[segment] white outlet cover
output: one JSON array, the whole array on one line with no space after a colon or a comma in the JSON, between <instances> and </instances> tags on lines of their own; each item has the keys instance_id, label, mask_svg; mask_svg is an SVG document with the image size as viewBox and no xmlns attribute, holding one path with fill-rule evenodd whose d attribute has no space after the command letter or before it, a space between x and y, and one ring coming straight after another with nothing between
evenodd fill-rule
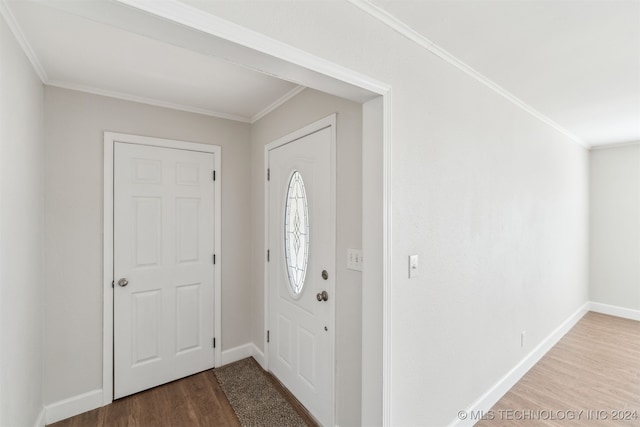
<instances>
[{"instance_id":1,"label":"white outlet cover","mask_svg":"<svg viewBox=\"0 0 640 427\"><path fill-rule=\"evenodd\" d=\"M347 268L353 270L358 271L362 271L363 262L362 249L347 249Z\"/></svg>"},{"instance_id":2,"label":"white outlet cover","mask_svg":"<svg viewBox=\"0 0 640 427\"><path fill-rule=\"evenodd\" d=\"M413 278L417 277L418 273L418 255L410 255L409 258L409 278Z\"/></svg>"}]
</instances>

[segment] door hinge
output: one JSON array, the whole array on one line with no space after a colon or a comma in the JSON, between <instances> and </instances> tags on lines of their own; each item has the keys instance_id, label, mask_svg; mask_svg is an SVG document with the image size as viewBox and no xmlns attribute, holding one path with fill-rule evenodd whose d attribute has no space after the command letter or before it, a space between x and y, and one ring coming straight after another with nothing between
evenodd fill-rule
<instances>
[{"instance_id":1,"label":"door hinge","mask_svg":"<svg viewBox=\"0 0 640 427\"><path fill-rule=\"evenodd\" d=\"M267 262L271 261L270 260L270 250L267 250Z\"/></svg>"},{"instance_id":2,"label":"door hinge","mask_svg":"<svg viewBox=\"0 0 640 427\"><path fill-rule=\"evenodd\" d=\"M267 180L270 181L270 168L268 168L267 171Z\"/></svg>"},{"instance_id":3,"label":"door hinge","mask_svg":"<svg viewBox=\"0 0 640 427\"><path fill-rule=\"evenodd\" d=\"M216 256L214 253L212 259L213 257L213 263L215 266L216 262Z\"/></svg>"},{"instance_id":4,"label":"door hinge","mask_svg":"<svg viewBox=\"0 0 640 427\"><path fill-rule=\"evenodd\" d=\"M216 181L216 172L217 171L213 170L212 175L213 181Z\"/></svg>"},{"instance_id":5,"label":"door hinge","mask_svg":"<svg viewBox=\"0 0 640 427\"><path fill-rule=\"evenodd\" d=\"M216 339L214 336L213 341L213 348L216 348Z\"/></svg>"},{"instance_id":6,"label":"door hinge","mask_svg":"<svg viewBox=\"0 0 640 427\"><path fill-rule=\"evenodd\" d=\"M270 332L271 331L267 330L267 343L271 342L270 341Z\"/></svg>"},{"instance_id":7,"label":"door hinge","mask_svg":"<svg viewBox=\"0 0 640 427\"><path fill-rule=\"evenodd\" d=\"M113 279L112 284L112 288L114 288L115 282Z\"/></svg>"}]
</instances>

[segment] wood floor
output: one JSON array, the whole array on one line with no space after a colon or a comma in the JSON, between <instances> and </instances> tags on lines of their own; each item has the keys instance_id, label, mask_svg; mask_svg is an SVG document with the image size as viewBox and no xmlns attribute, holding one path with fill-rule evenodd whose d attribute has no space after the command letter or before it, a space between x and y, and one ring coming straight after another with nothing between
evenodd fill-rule
<instances>
[{"instance_id":1,"label":"wood floor","mask_svg":"<svg viewBox=\"0 0 640 427\"><path fill-rule=\"evenodd\" d=\"M240 427L240 423L233 409L229 403L214 374L214 370L209 370L161 386L120 399L109 405L48 425L52 427L116 427L120 426L135 427L198 427ZM303 406L299 402L271 373L267 373L267 377L309 427L317 427L316 423Z\"/></svg>"},{"instance_id":2,"label":"wood floor","mask_svg":"<svg viewBox=\"0 0 640 427\"><path fill-rule=\"evenodd\" d=\"M213 369L118 400L108 405L50 425L60 427L66 427L141 426L200 426L239 427L240 423L226 398L215 377Z\"/></svg>"},{"instance_id":3,"label":"wood floor","mask_svg":"<svg viewBox=\"0 0 640 427\"><path fill-rule=\"evenodd\" d=\"M520 427L533 426L640 426L640 322L589 312L578 323L572 330L568 333L485 415L485 419L477 423L475 427L516 426Z\"/></svg>"},{"instance_id":4,"label":"wood floor","mask_svg":"<svg viewBox=\"0 0 640 427\"><path fill-rule=\"evenodd\" d=\"M519 427L538 426L600 426L604 427L627 426L640 426L640 322L588 312L573 329L568 333L485 415L486 419L477 423L475 427L515 426ZM56 427L113 426L239 426L239 422L211 370L122 399L103 407L51 425ZM284 395L309 424L314 423L295 400L285 392Z\"/></svg>"}]
</instances>

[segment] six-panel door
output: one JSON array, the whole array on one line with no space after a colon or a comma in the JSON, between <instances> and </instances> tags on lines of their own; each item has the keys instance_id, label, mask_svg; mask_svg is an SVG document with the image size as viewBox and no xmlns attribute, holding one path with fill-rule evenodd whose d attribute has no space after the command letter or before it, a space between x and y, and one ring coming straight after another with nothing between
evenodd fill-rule
<instances>
[{"instance_id":1,"label":"six-panel door","mask_svg":"<svg viewBox=\"0 0 640 427\"><path fill-rule=\"evenodd\" d=\"M214 248L214 189L212 177L214 154L117 142L114 148L114 308L114 398L118 398L214 367L213 337L214 333L214 267L212 259Z\"/></svg>"}]
</instances>

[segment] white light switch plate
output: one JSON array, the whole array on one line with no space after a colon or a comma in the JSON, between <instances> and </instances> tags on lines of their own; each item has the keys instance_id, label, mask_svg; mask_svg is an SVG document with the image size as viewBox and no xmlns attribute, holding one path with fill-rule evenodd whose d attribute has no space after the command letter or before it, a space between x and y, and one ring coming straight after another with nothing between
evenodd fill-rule
<instances>
[{"instance_id":1,"label":"white light switch plate","mask_svg":"<svg viewBox=\"0 0 640 427\"><path fill-rule=\"evenodd\" d=\"M409 278L412 278L417 277L418 273L418 255L410 255L409 258Z\"/></svg>"},{"instance_id":2,"label":"white light switch plate","mask_svg":"<svg viewBox=\"0 0 640 427\"><path fill-rule=\"evenodd\" d=\"M347 268L353 270L362 271L363 259L362 254L362 250L358 249L347 249Z\"/></svg>"}]
</instances>

